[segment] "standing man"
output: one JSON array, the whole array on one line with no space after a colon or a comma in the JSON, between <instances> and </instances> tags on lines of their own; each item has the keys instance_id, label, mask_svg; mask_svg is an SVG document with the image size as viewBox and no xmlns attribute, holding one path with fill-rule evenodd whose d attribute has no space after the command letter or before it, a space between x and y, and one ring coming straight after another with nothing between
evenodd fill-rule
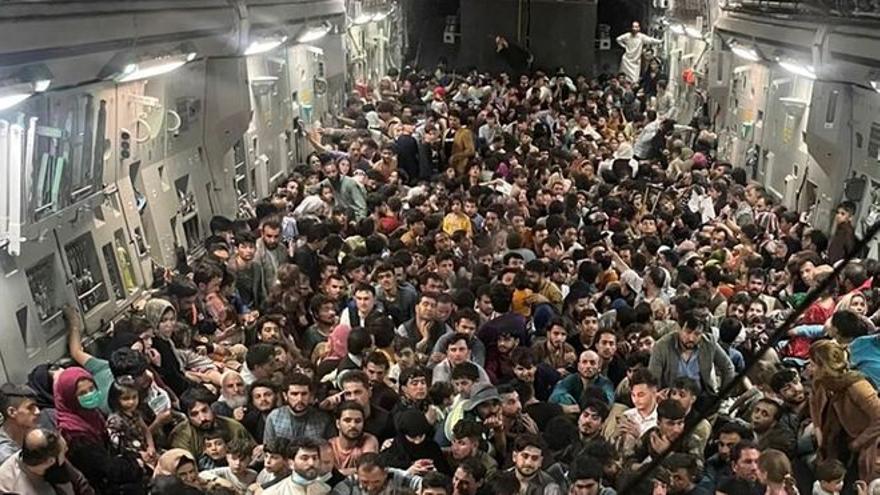
<instances>
[{"instance_id":1,"label":"standing man","mask_svg":"<svg viewBox=\"0 0 880 495\"><path fill-rule=\"evenodd\" d=\"M656 39L641 33L640 26L640 22L633 20L630 32L618 36L616 40L619 45L625 49L622 59L619 72L624 74L630 82L634 83L640 81L641 69L641 63L643 52L645 45L660 44L663 40Z\"/></svg>"},{"instance_id":2,"label":"standing man","mask_svg":"<svg viewBox=\"0 0 880 495\"><path fill-rule=\"evenodd\" d=\"M261 236L256 242L256 247L255 260L260 266L261 270L260 277L262 284L260 288L260 297L264 297L268 294L269 290L275 283L278 268L287 261L288 252L282 241L281 235L282 227L280 220L276 217L272 217L263 221L260 227Z\"/></svg>"}]
</instances>

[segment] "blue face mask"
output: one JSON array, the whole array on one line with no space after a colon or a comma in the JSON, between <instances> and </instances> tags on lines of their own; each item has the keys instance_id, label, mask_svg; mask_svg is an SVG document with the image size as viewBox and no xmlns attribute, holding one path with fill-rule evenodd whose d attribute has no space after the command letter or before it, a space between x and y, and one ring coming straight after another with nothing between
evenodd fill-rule
<instances>
[{"instance_id":1,"label":"blue face mask","mask_svg":"<svg viewBox=\"0 0 880 495\"><path fill-rule=\"evenodd\" d=\"M307 486L319 480L317 479L307 479L295 472L291 472L291 478L294 483L301 486Z\"/></svg>"},{"instance_id":2,"label":"blue face mask","mask_svg":"<svg viewBox=\"0 0 880 495\"><path fill-rule=\"evenodd\" d=\"M99 408L102 402L102 396L99 390L96 389L86 394L82 395L78 397L78 401L81 407L85 409L91 410Z\"/></svg>"}]
</instances>

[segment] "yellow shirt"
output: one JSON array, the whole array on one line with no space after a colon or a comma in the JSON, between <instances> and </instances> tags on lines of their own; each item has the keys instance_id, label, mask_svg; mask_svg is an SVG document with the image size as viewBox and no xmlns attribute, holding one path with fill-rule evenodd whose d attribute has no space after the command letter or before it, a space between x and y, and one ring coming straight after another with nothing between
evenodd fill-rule
<instances>
[{"instance_id":1,"label":"yellow shirt","mask_svg":"<svg viewBox=\"0 0 880 495\"><path fill-rule=\"evenodd\" d=\"M458 230L463 230L470 236L472 232L471 222L468 216L462 213L449 213L443 218L442 228L444 232L451 236Z\"/></svg>"}]
</instances>

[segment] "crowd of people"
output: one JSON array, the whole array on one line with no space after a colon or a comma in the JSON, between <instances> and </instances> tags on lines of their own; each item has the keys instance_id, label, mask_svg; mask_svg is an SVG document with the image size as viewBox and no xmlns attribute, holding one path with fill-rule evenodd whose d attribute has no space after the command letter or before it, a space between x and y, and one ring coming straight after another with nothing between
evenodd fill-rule
<instances>
[{"instance_id":1,"label":"crowd of people","mask_svg":"<svg viewBox=\"0 0 880 495\"><path fill-rule=\"evenodd\" d=\"M156 272L151 297L114 325L111 334L84 348L78 310L66 308L71 364L37 366L26 383L0 387L0 491L25 494L510 495L715 494L719 495L880 493L880 340L875 331L880 294L872 285L880 266L858 253L853 203L841 203L829 234L786 207L745 172L716 155L715 138L700 115L678 127L669 117L673 103L657 61L645 61L643 77L569 77L563 72L497 76L404 70L350 96L336 127L311 129L306 137L315 152L243 219L212 218L204 256Z\"/></svg>"}]
</instances>

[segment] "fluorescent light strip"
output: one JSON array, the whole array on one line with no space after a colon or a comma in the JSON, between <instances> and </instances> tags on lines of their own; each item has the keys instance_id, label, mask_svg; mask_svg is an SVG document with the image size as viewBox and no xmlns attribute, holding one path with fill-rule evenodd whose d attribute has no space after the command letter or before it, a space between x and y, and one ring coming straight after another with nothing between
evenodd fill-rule
<instances>
[{"instance_id":1,"label":"fluorescent light strip","mask_svg":"<svg viewBox=\"0 0 880 495\"><path fill-rule=\"evenodd\" d=\"M158 76L176 70L195 58L195 52L190 54L167 58L158 59L142 64L131 64L126 67L121 78L117 79L119 83L129 82Z\"/></svg>"},{"instance_id":2,"label":"fluorescent light strip","mask_svg":"<svg viewBox=\"0 0 880 495\"><path fill-rule=\"evenodd\" d=\"M756 62L761 60L760 56L755 49L746 47L739 45L732 45L731 50L735 55L739 57L749 61Z\"/></svg>"},{"instance_id":3,"label":"fluorescent light strip","mask_svg":"<svg viewBox=\"0 0 880 495\"><path fill-rule=\"evenodd\" d=\"M300 43L307 43L316 41L324 37L332 30L332 26L326 24L321 26L308 29L301 35L296 39Z\"/></svg>"},{"instance_id":4,"label":"fluorescent light strip","mask_svg":"<svg viewBox=\"0 0 880 495\"><path fill-rule=\"evenodd\" d=\"M797 62L781 60L777 63L784 69L792 74L808 78L813 80L817 78L814 68L811 66L803 65Z\"/></svg>"},{"instance_id":5,"label":"fluorescent light strip","mask_svg":"<svg viewBox=\"0 0 880 495\"><path fill-rule=\"evenodd\" d=\"M287 37L286 36L281 38L269 40L257 41L251 43L244 53L247 56L268 52L278 47L286 41Z\"/></svg>"},{"instance_id":6,"label":"fluorescent light strip","mask_svg":"<svg viewBox=\"0 0 880 495\"><path fill-rule=\"evenodd\" d=\"M17 105L30 97L34 93L18 93L4 96L0 96L0 111L8 109Z\"/></svg>"}]
</instances>

